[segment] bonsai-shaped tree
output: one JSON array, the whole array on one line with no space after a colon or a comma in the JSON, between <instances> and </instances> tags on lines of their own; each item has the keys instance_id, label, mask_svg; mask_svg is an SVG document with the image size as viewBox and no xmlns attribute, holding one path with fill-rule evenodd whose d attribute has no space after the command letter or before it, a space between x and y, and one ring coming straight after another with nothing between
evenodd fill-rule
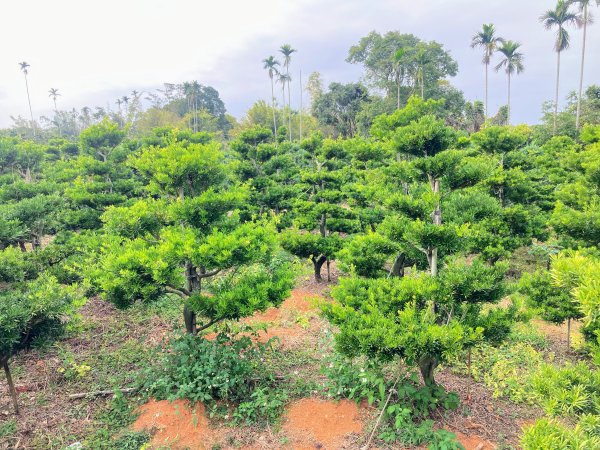
<instances>
[{"instance_id":1,"label":"bonsai-shaped tree","mask_svg":"<svg viewBox=\"0 0 600 450\"><path fill-rule=\"evenodd\" d=\"M354 213L348 206L342 187L350 176L346 167L347 155L340 141L324 140L317 136L304 140L301 147L311 155L311 167L301 171L300 192L299 198L294 205L294 227L282 234L281 241L284 248L298 257L311 259L314 267L315 281L322 282L321 267L327 262L329 280L329 261L335 258L336 252L341 248L342 240L339 233L351 233L358 229L358 222Z\"/></svg>"},{"instance_id":2,"label":"bonsai-shaped tree","mask_svg":"<svg viewBox=\"0 0 600 450\"><path fill-rule=\"evenodd\" d=\"M232 172L218 143L195 144L188 141L177 141L174 136L167 145L144 148L129 160L131 165L147 182L145 196L129 207L110 207L104 215L106 238L98 256L98 262L88 276L106 298L124 308L136 301L151 301L167 293L178 295L183 300L185 325L187 333L197 333L223 320L240 318L279 303L286 297L291 286L291 272L288 266L277 254L276 235L273 225L264 221L242 221L236 211L248 198L248 193L227 175Z\"/></svg>"}]
</instances>

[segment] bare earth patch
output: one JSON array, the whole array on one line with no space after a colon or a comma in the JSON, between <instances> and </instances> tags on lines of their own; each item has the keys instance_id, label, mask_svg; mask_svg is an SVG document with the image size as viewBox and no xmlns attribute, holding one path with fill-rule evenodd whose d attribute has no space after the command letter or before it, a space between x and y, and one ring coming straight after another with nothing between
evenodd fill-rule
<instances>
[{"instance_id":1,"label":"bare earth patch","mask_svg":"<svg viewBox=\"0 0 600 450\"><path fill-rule=\"evenodd\" d=\"M132 428L136 431L154 432L150 445L154 448L166 447L174 450L181 449L210 449L216 433L210 428L208 418L206 417L204 405L200 403L192 407L188 401L178 400L172 402L151 400L139 409L140 414Z\"/></svg>"},{"instance_id":2,"label":"bare earth patch","mask_svg":"<svg viewBox=\"0 0 600 450\"><path fill-rule=\"evenodd\" d=\"M339 402L308 398L294 402L289 406L285 415L285 421L282 429L290 440L289 447L295 450L331 449L353 448L345 445L352 434L359 434L364 430L358 407L353 401L343 400Z\"/></svg>"}]
</instances>

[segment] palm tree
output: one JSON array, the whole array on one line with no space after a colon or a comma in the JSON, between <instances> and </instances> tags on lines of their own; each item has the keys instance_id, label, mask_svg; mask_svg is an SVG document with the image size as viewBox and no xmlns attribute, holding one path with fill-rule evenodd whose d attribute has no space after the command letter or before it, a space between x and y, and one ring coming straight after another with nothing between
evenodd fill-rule
<instances>
[{"instance_id":1,"label":"palm tree","mask_svg":"<svg viewBox=\"0 0 600 450\"><path fill-rule=\"evenodd\" d=\"M30 66L27 62L20 62L19 64L21 69L24 74L25 81L26 85L26 89L28 102L30 112L31 122L33 133L34 138L36 134L36 133L34 120L32 110L30 99L30 96L28 86L28 81L27 77L28 73L28 70Z\"/></svg>"},{"instance_id":2,"label":"palm tree","mask_svg":"<svg viewBox=\"0 0 600 450\"><path fill-rule=\"evenodd\" d=\"M490 61L493 54L497 49L500 44L504 43L504 39L495 35L495 28L493 24L483 24L482 30L478 32L472 37L471 48L483 47L484 51L484 55L482 61L485 66L485 116L487 119L488 113L488 70Z\"/></svg>"},{"instance_id":3,"label":"palm tree","mask_svg":"<svg viewBox=\"0 0 600 450\"><path fill-rule=\"evenodd\" d=\"M583 41L581 57L580 78L577 102L576 123L576 128L580 128L581 103L583 83L584 69L586 45L587 29L587 25L592 22L592 17L588 10L588 8L592 0L570 0L570 3L578 5L581 16L580 26L583 28ZM600 7L600 0L595 0L596 5Z\"/></svg>"},{"instance_id":4,"label":"palm tree","mask_svg":"<svg viewBox=\"0 0 600 450\"><path fill-rule=\"evenodd\" d=\"M518 51L521 45L520 43L508 40L503 42L502 46L497 49L503 55L503 59L495 66L495 70L498 71L504 67L508 80L508 114L507 123L510 123L511 101L511 75L515 73L520 74L524 69L523 60L524 62L524 55Z\"/></svg>"},{"instance_id":5,"label":"palm tree","mask_svg":"<svg viewBox=\"0 0 600 450\"><path fill-rule=\"evenodd\" d=\"M563 0L558 0L554 10L547 10L540 18L540 20L547 30L557 26L557 34L554 47L557 54L556 86L555 93L554 118L553 131L556 135L557 125L558 101L559 95L560 67L560 60L561 52L569 47L570 43L570 37L564 26L571 24L579 24L580 20L578 14L574 13L569 10L570 2Z\"/></svg>"},{"instance_id":6,"label":"palm tree","mask_svg":"<svg viewBox=\"0 0 600 450\"><path fill-rule=\"evenodd\" d=\"M54 105L55 111L55 115L57 118L57 125L59 133L59 136L62 136L60 125L58 121L58 113L56 101L58 96L60 96L59 92L58 94L58 89L54 88L50 88L49 93L49 97L52 98Z\"/></svg>"},{"instance_id":7,"label":"palm tree","mask_svg":"<svg viewBox=\"0 0 600 450\"><path fill-rule=\"evenodd\" d=\"M291 93L290 86L291 78L289 75L289 66L291 62L291 55L298 51L294 49L288 44L285 44L280 47L280 53L282 53L284 57L284 61L283 65L286 70L287 81L288 87L288 106L289 108L288 113L288 117L290 137L290 141L292 140L291 117Z\"/></svg>"},{"instance_id":8,"label":"palm tree","mask_svg":"<svg viewBox=\"0 0 600 450\"><path fill-rule=\"evenodd\" d=\"M414 77L415 83L415 89L417 89L420 83L420 88L421 98L424 99L424 84L425 66L430 63L430 58L425 44L419 43L416 48L415 63L416 61L416 69Z\"/></svg>"},{"instance_id":9,"label":"palm tree","mask_svg":"<svg viewBox=\"0 0 600 450\"><path fill-rule=\"evenodd\" d=\"M272 99L272 108L274 127L275 137L277 134L277 127L275 109L274 83L274 76L279 73L276 67L281 64L272 56L270 56L262 61L264 65L263 68L268 70L268 74L271 82Z\"/></svg>"}]
</instances>

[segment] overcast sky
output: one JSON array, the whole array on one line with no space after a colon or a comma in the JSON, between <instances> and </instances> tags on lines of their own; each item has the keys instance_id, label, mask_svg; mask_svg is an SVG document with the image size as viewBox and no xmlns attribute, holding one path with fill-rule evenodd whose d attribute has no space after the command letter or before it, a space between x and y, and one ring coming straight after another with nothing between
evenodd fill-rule
<instances>
[{"instance_id":1,"label":"overcast sky","mask_svg":"<svg viewBox=\"0 0 600 450\"><path fill-rule=\"evenodd\" d=\"M345 62L349 47L372 30L382 32L395 30L442 43L459 63L459 73L451 82L464 92L467 99L482 99L484 74L480 51L469 48L471 36L485 23L493 22L501 36L522 42L526 71L513 80L513 122L535 122L539 120L542 101L553 98L556 54L552 50L554 35L539 24L538 17L554 4L554 0L144 0L0 0L2 23L0 27L0 126L11 125L10 114L28 116L24 82L18 63L26 60L30 65L29 82L34 116L51 113L52 104L48 96L49 87L59 88L59 109L110 104L115 109L114 100L133 91L152 91L165 82L181 82L195 79L218 89L230 113L239 118L255 100L270 98L270 83L260 61L278 50L281 44L288 43L298 50L292 62L293 89L299 98L298 72L302 70L304 82L310 72L320 71L326 85L333 81L355 81L363 75L362 68ZM581 46L581 31L571 29L572 47L562 56L561 97L577 87ZM589 28L585 84L600 83L600 23ZM490 78L490 112L506 102L506 76L494 73Z\"/></svg>"}]
</instances>

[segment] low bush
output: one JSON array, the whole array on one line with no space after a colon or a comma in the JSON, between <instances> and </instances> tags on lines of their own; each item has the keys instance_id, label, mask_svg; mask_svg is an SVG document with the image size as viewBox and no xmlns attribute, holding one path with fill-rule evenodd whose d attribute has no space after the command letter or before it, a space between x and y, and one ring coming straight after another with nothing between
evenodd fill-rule
<instances>
[{"instance_id":1,"label":"low bush","mask_svg":"<svg viewBox=\"0 0 600 450\"><path fill-rule=\"evenodd\" d=\"M385 407L378 437L387 443L398 442L410 446L416 446L427 444L430 449L448 450L464 448L455 440L456 436L444 430L434 430L434 420L427 419L431 413L439 408L448 409L457 409L460 398L454 393L447 393L442 385L422 385L416 372L408 372L400 377L397 383L386 377L380 365L368 360L364 362L349 360L334 356L324 368L323 372L327 377L326 388L328 395L337 398L347 398L360 402L366 399L371 404L377 403L379 407ZM386 405L386 400L391 391L390 402Z\"/></svg>"},{"instance_id":2,"label":"low bush","mask_svg":"<svg viewBox=\"0 0 600 450\"><path fill-rule=\"evenodd\" d=\"M209 402L219 400L242 401L248 399L252 392L252 379L259 375L260 357L265 347L261 345L255 345L249 336L234 336L224 333L218 334L215 340L209 340L204 337L185 333L175 337L170 343L167 349L147 372L142 383L142 388L151 395L159 399L187 399L193 402Z\"/></svg>"}]
</instances>

